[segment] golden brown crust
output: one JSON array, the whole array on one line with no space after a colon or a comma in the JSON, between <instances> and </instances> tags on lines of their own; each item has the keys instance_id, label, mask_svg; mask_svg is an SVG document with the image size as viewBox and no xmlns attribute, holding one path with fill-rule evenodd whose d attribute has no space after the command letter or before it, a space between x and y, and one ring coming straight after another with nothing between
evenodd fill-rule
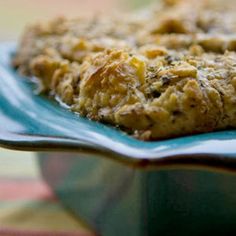
<instances>
[{"instance_id":1,"label":"golden brown crust","mask_svg":"<svg viewBox=\"0 0 236 236\"><path fill-rule=\"evenodd\" d=\"M161 5L146 12L137 13L139 20L134 20L133 15L116 17L97 17L93 19L86 19L68 20L61 18L42 24L38 24L27 29L13 61L14 66L18 68L22 74L38 77L42 82L46 92L57 96L73 110L94 120L108 122L117 126L140 139L151 140L166 138L189 134L207 132L236 126L236 53L236 20L232 12L223 10L211 1L181 1L165 0Z\"/></svg>"}]
</instances>

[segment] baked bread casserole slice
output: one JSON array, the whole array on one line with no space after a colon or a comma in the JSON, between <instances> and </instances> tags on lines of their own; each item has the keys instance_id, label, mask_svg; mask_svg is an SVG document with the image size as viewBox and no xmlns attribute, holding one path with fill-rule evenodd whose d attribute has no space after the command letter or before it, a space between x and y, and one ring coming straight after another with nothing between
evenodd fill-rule
<instances>
[{"instance_id":1,"label":"baked bread casserole slice","mask_svg":"<svg viewBox=\"0 0 236 236\"><path fill-rule=\"evenodd\" d=\"M42 85L41 92L46 93L60 100L69 106L71 110L96 121L108 123L115 126L139 139L146 140L156 140L226 129L236 127L236 19L232 5L232 0L228 6L217 1L189 0L165 0L156 5L143 10L130 13L111 16L98 16L74 19L57 18L45 23L38 23L28 27L25 31L13 60L13 65L21 74L39 79Z\"/></svg>"}]
</instances>

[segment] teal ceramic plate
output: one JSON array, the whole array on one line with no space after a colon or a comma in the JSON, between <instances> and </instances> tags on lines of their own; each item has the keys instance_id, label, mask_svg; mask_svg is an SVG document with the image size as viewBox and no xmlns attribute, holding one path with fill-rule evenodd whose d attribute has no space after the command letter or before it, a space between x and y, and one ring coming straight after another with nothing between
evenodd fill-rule
<instances>
[{"instance_id":1,"label":"teal ceramic plate","mask_svg":"<svg viewBox=\"0 0 236 236\"><path fill-rule=\"evenodd\" d=\"M236 130L217 132L171 139L162 141L150 142L139 141L114 128L83 118L62 107L55 102L45 97L35 95L34 90L34 85L26 79L19 76L10 66L10 57L14 53L15 45L10 43L2 43L0 46L0 145L8 148L21 150L74 151L84 150L83 151L99 153L108 157L123 161L131 164L143 166L182 164L195 164L225 167L232 168L236 168Z\"/></svg>"}]
</instances>

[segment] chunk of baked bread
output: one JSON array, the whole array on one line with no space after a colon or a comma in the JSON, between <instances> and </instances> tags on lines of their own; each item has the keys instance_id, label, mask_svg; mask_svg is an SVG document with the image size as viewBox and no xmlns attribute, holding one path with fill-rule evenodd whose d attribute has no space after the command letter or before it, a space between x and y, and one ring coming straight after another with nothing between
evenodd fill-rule
<instances>
[{"instance_id":1,"label":"chunk of baked bread","mask_svg":"<svg viewBox=\"0 0 236 236\"><path fill-rule=\"evenodd\" d=\"M74 111L93 120L109 123L118 127L137 138L147 140L155 140L236 127L236 20L233 10L226 9L226 5L222 6L216 1L197 1L165 0L157 6L138 12L110 17L98 16L91 19L84 18L71 20L63 18L58 18L46 23L39 23L26 29L12 64L24 75L37 77L43 84L44 92L58 97Z\"/></svg>"}]
</instances>

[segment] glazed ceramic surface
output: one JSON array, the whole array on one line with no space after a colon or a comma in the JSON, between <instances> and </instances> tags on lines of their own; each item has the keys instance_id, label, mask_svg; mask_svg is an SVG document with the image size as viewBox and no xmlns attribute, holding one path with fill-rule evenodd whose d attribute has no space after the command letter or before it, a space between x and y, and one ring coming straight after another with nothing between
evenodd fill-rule
<instances>
[{"instance_id":1,"label":"glazed ceramic surface","mask_svg":"<svg viewBox=\"0 0 236 236\"><path fill-rule=\"evenodd\" d=\"M119 163L115 162L111 159L99 158L96 154L91 155L63 153L43 153L39 155L39 163L41 167L42 175L47 182L54 190L57 195L68 209L70 209L90 226L98 235L107 236L186 236L212 235L217 236L236 235L236 174L230 173L202 170L187 170L180 167L172 170L145 170L141 168L135 168Z\"/></svg>"},{"instance_id":2,"label":"glazed ceramic surface","mask_svg":"<svg viewBox=\"0 0 236 236\"><path fill-rule=\"evenodd\" d=\"M117 129L83 118L58 105L57 103L45 97L35 95L36 87L25 78L20 77L10 66L10 60L15 48L14 44L4 43L0 45L0 145L9 148L31 150L76 150L80 149L98 152L109 157L112 152L112 159L121 160L134 165L151 166L165 164L195 164L215 166L225 166L231 168L235 168L236 152L236 130L217 132L204 134L153 142L143 142L130 137ZM200 158L203 154L206 158Z\"/></svg>"}]
</instances>

